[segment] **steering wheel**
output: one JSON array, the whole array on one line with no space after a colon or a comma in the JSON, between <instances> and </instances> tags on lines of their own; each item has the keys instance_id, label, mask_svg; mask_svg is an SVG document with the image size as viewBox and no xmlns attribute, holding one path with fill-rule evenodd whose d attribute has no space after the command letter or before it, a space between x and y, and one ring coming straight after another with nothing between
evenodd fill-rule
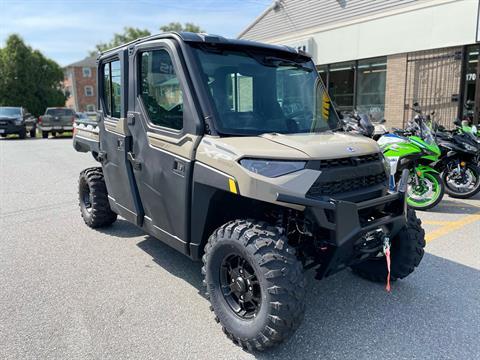
<instances>
[{"instance_id":1,"label":"steering wheel","mask_svg":"<svg viewBox=\"0 0 480 360\"><path fill-rule=\"evenodd\" d=\"M285 124L288 131L293 133L298 131L299 127L299 122L293 119L299 116L305 115L305 111L301 110L300 111L296 111L284 117Z\"/></svg>"}]
</instances>

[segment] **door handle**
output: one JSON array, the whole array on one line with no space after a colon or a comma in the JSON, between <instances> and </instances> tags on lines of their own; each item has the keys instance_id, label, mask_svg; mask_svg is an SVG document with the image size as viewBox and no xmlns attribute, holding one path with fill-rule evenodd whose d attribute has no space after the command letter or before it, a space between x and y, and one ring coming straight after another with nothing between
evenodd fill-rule
<instances>
[{"instance_id":1,"label":"door handle","mask_svg":"<svg viewBox=\"0 0 480 360\"><path fill-rule=\"evenodd\" d=\"M182 177L185 176L185 164L183 161L176 159L174 161L173 167L173 171Z\"/></svg>"},{"instance_id":2,"label":"door handle","mask_svg":"<svg viewBox=\"0 0 480 360\"><path fill-rule=\"evenodd\" d=\"M135 114L133 113L127 113L127 125L134 125L135 123Z\"/></svg>"},{"instance_id":3,"label":"door handle","mask_svg":"<svg viewBox=\"0 0 480 360\"><path fill-rule=\"evenodd\" d=\"M135 154L131 152L128 152L127 155L127 157L130 162L131 163L134 170L141 170L141 162L137 160L136 161Z\"/></svg>"}]
</instances>

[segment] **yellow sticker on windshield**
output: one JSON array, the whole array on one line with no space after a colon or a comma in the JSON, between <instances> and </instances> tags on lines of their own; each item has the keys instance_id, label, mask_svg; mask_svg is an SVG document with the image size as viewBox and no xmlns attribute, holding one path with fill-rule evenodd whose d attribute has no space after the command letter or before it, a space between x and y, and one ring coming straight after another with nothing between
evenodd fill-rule
<instances>
[{"instance_id":1,"label":"yellow sticker on windshield","mask_svg":"<svg viewBox=\"0 0 480 360\"><path fill-rule=\"evenodd\" d=\"M323 91L322 98L322 116L326 119L330 118L329 117L330 109L330 100L327 92L325 91Z\"/></svg>"}]
</instances>

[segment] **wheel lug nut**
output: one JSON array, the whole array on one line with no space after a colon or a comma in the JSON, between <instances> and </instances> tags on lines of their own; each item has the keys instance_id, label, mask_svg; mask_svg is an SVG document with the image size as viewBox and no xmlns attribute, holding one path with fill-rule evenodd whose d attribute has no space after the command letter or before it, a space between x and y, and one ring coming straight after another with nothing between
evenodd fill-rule
<instances>
[{"instance_id":1,"label":"wheel lug nut","mask_svg":"<svg viewBox=\"0 0 480 360\"><path fill-rule=\"evenodd\" d=\"M243 273L243 270L241 269L238 271L241 273Z\"/></svg>"},{"instance_id":2,"label":"wheel lug nut","mask_svg":"<svg viewBox=\"0 0 480 360\"><path fill-rule=\"evenodd\" d=\"M250 291L253 290L252 286L250 286L249 289Z\"/></svg>"},{"instance_id":3,"label":"wheel lug nut","mask_svg":"<svg viewBox=\"0 0 480 360\"><path fill-rule=\"evenodd\" d=\"M240 299L242 299L243 301L244 296L242 295L241 294Z\"/></svg>"}]
</instances>

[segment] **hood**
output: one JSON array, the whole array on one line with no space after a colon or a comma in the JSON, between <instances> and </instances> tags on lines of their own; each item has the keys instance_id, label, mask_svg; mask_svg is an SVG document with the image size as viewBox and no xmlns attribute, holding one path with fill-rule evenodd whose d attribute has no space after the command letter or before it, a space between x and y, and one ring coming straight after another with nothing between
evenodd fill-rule
<instances>
[{"instance_id":1,"label":"hood","mask_svg":"<svg viewBox=\"0 0 480 360\"><path fill-rule=\"evenodd\" d=\"M206 136L201 143L197 154L209 158L231 160L247 157L278 159L326 159L348 157L376 153L381 152L376 142L363 136L338 133L323 133L321 134L296 134L292 135L272 134L266 134L261 136L251 137L233 137L219 138Z\"/></svg>"},{"instance_id":2,"label":"hood","mask_svg":"<svg viewBox=\"0 0 480 360\"><path fill-rule=\"evenodd\" d=\"M0 120L15 120L22 117L18 116L0 116Z\"/></svg>"},{"instance_id":3,"label":"hood","mask_svg":"<svg viewBox=\"0 0 480 360\"><path fill-rule=\"evenodd\" d=\"M262 137L276 143L281 144L302 152L314 159L320 159L337 158L362 155L380 152L379 147L375 141L366 137L359 135L347 134L335 132L336 133L328 132L329 133L306 134L268 134L262 135Z\"/></svg>"}]
</instances>

